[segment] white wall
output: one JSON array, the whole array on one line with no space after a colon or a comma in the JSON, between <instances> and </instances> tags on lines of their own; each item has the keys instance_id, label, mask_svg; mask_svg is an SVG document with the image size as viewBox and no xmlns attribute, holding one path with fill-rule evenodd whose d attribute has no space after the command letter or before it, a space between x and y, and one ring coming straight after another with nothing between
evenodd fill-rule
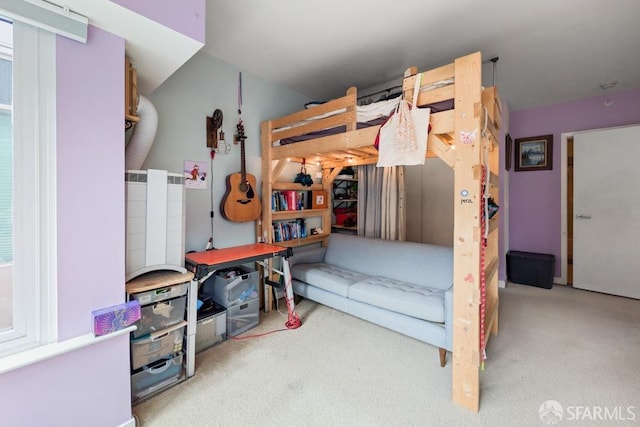
<instances>
[{"instance_id":1,"label":"white wall","mask_svg":"<svg viewBox=\"0 0 640 427\"><path fill-rule=\"evenodd\" d=\"M210 149L206 147L206 116L211 116L215 109L222 109L224 118L223 127L228 142L232 143L238 119L238 74L241 70L234 66L204 53L199 52L157 89L151 94L145 94L157 109L159 125L155 141L143 167L167 170L176 173L181 173L185 159L210 162ZM207 190L187 189L186 206L186 251L203 250L211 233L212 223L210 216L212 197L214 214L213 227L214 247L221 248L256 242L254 222L241 223L231 222L222 218L219 207L226 190L226 176L240 171L240 145L233 145L228 155L217 154L208 175L213 178L213 198L209 181ZM247 173L253 174L257 181L256 194L261 196L261 168L260 123L298 110L311 99L282 87L269 83L257 76L242 72L243 95L242 115L247 139L245 143Z\"/></svg>"}]
</instances>

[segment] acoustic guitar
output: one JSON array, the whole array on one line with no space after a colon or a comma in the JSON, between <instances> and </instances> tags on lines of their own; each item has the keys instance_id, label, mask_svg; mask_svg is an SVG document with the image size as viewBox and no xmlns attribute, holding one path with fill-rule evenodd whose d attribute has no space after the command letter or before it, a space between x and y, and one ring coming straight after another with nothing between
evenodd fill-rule
<instances>
[{"instance_id":1,"label":"acoustic guitar","mask_svg":"<svg viewBox=\"0 0 640 427\"><path fill-rule=\"evenodd\" d=\"M254 189L256 186L256 179L253 175L246 173L245 158L245 143L246 137L241 119L237 125L237 134L236 139L240 141L241 147L241 172L228 175L226 179L226 192L221 203L221 213L224 218L230 221L239 222L253 221L259 218L261 211L261 202L256 196Z\"/></svg>"}]
</instances>

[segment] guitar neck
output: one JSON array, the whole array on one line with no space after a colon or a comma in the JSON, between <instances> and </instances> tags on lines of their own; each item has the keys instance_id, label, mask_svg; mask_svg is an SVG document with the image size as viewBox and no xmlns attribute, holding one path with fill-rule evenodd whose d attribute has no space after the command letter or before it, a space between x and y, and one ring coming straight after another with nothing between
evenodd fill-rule
<instances>
[{"instance_id":1,"label":"guitar neck","mask_svg":"<svg viewBox=\"0 0 640 427\"><path fill-rule=\"evenodd\" d=\"M241 176L242 182L246 182L247 180L246 174L245 157L245 148L244 139L246 138L242 138L241 141Z\"/></svg>"}]
</instances>

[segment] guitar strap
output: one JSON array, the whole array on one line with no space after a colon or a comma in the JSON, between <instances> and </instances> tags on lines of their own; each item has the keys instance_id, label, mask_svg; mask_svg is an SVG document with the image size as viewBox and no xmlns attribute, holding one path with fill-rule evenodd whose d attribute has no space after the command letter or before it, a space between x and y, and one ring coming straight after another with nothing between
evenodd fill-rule
<instances>
[{"instance_id":1,"label":"guitar strap","mask_svg":"<svg viewBox=\"0 0 640 427\"><path fill-rule=\"evenodd\" d=\"M242 74L243 73L239 72L238 89L238 114L241 115L242 113L241 109L242 107Z\"/></svg>"}]
</instances>

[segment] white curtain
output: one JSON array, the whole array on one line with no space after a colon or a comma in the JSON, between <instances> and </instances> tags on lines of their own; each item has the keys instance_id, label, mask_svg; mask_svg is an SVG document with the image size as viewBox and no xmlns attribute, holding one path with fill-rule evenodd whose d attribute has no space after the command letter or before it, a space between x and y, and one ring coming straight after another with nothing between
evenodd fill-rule
<instances>
[{"instance_id":1,"label":"white curtain","mask_svg":"<svg viewBox=\"0 0 640 427\"><path fill-rule=\"evenodd\" d=\"M374 165L358 166L358 235L393 240L406 240L406 218L405 201L404 170L402 166L379 168Z\"/></svg>"}]
</instances>

